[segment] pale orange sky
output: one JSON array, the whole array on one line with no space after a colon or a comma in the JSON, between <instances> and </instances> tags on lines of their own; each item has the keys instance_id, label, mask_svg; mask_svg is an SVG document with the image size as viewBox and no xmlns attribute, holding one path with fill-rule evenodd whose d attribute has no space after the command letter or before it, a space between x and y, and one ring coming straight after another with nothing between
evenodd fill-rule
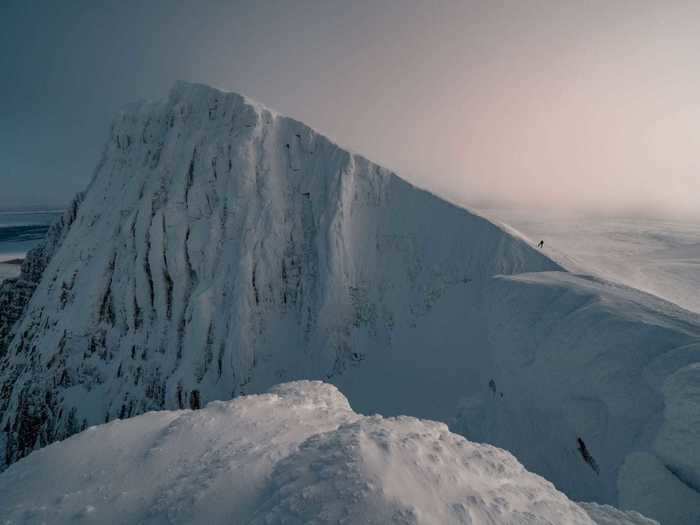
<instances>
[{"instance_id":1,"label":"pale orange sky","mask_svg":"<svg viewBox=\"0 0 700 525\"><path fill-rule=\"evenodd\" d=\"M0 139L3 144L0 207L65 201L86 184L97 161L111 116L123 105L138 98L163 98L176 79L202 82L243 93L325 132L341 144L399 172L403 177L461 203L510 203L555 209L616 214L659 214L700 218L700 2L648 0L481 0L229 1L154 0L143 4L118 2L97 7L91 2L8 2L0 15L3 50L0 67L14 81L0 84Z\"/></svg>"}]
</instances>

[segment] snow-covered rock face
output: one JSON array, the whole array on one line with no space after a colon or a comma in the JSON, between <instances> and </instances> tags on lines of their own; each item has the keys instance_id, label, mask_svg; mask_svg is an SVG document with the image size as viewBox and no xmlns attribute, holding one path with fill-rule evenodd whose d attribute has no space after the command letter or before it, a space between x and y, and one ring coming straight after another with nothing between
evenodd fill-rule
<instances>
[{"instance_id":1,"label":"snow-covered rock face","mask_svg":"<svg viewBox=\"0 0 700 525\"><path fill-rule=\"evenodd\" d=\"M568 273L525 242L485 220L415 188L385 170L342 149L299 122L278 115L242 97L198 85L178 84L165 102L136 104L115 119L104 155L79 207L52 247L50 261L21 319L14 324L0 363L0 469L34 450L92 425L157 409L199 408L209 401L260 392L282 381L309 378L335 383L360 411L410 415L445 421L469 438L509 449L530 469L547 477L574 499L620 504L670 523L700 522L700 457L688 447L700 440L696 387L700 377L700 318L642 293ZM649 492L681 495L682 505L648 497Z\"/></svg>"},{"instance_id":2,"label":"snow-covered rock face","mask_svg":"<svg viewBox=\"0 0 700 525\"><path fill-rule=\"evenodd\" d=\"M34 453L0 475L0 513L7 523L86 523L291 524L481 524L654 525L637 513L625 513L609 507L576 505L544 479L525 470L509 453L491 446L474 444L448 431L447 425L405 417L385 419L380 416L363 417L353 412L337 388L318 382L298 382L278 386L265 395L248 396L225 402L213 402L200 411L156 412L91 428L67 440Z\"/></svg>"},{"instance_id":3,"label":"snow-covered rock face","mask_svg":"<svg viewBox=\"0 0 700 525\"><path fill-rule=\"evenodd\" d=\"M287 378L337 378L350 368L360 366L372 351L390 347L393 334L418 325L446 292L470 288L494 274L556 268L554 264L485 221L414 188L383 169L345 151L296 121L278 116L236 94L226 94L200 85L178 84L166 102L135 105L116 119L104 154L75 219L50 264L2 364L1 428L7 433L6 460L11 462L35 448L92 424L162 408L198 407L207 401L258 391Z\"/></svg>"}]
</instances>

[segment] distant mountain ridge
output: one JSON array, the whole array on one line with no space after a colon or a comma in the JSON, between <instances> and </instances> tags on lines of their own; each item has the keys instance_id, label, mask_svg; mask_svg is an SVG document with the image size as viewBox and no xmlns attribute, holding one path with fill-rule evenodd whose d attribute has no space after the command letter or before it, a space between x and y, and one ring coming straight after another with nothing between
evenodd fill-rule
<instances>
[{"instance_id":1,"label":"distant mountain ridge","mask_svg":"<svg viewBox=\"0 0 700 525\"><path fill-rule=\"evenodd\" d=\"M16 302L17 283L0 291L0 301L11 302L16 313L0 322L4 337L0 351L0 441L6 466L40 447L95 424L163 408L200 408L209 401L264 391L273 384L303 378L325 379L337 385L361 412L403 413L445 421L467 436L510 449L530 469L548 478L573 499L615 503L669 523L700 515L700 458L688 447L687 436L700 437L693 400L700 346L700 318L633 290L570 274L524 241L484 219L414 187L370 161L346 151L299 122L283 117L244 97L195 84L178 83L165 101L134 104L116 118L93 181L39 250L28 258L21 280L31 286ZM578 453L579 436L600 468L596 474ZM649 490L662 495L657 499L646 497Z\"/></svg>"}]
</instances>

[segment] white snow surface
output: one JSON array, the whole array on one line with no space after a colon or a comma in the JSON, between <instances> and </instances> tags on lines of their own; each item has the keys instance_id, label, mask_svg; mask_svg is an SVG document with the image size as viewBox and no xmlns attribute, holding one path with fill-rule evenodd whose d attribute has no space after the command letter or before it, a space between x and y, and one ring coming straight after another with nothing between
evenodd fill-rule
<instances>
[{"instance_id":1,"label":"white snow surface","mask_svg":"<svg viewBox=\"0 0 700 525\"><path fill-rule=\"evenodd\" d=\"M668 525L700 523L700 393L700 316L651 295L595 277L575 274L507 229L413 187L385 169L344 150L301 123L276 114L240 96L199 85L179 83L166 101L136 104L117 117L93 181L49 251L53 256L0 361L0 469L38 448L93 425L154 410L204 406L209 401L266 391L272 384L301 379L321 379L335 384L361 413L403 414L441 421L468 438L509 450L530 470L548 479L571 498L637 510ZM577 438L582 439L599 472L578 451Z\"/></svg>"},{"instance_id":2,"label":"white snow surface","mask_svg":"<svg viewBox=\"0 0 700 525\"><path fill-rule=\"evenodd\" d=\"M213 402L203 409L151 413L90 428L77 435L33 453L0 475L0 512L5 524L49 523L172 524L385 524L463 524L654 525L641 515L598 505L577 506L546 480L525 470L510 453L491 446L472 443L448 430L445 424L406 417L361 416L352 411L347 400L335 387L319 382L300 381L276 386L268 394L245 396L230 402Z\"/></svg>"},{"instance_id":3,"label":"white snow surface","mask_svg":"<svg viewBox=\"0 0 700 525\"><path fill-rule=\"evenodd\" d=\"M566 217L541 210L495 209L480 210L485 216L499 220L515 228L536 242L541 239L545 241L544 252L572 271L589 273L651 293L694 312L700 312L700 296L697 292L700 287L700 227L698 223L646 218L630 219L574 216Z\"/></svg>"}]
</instances>

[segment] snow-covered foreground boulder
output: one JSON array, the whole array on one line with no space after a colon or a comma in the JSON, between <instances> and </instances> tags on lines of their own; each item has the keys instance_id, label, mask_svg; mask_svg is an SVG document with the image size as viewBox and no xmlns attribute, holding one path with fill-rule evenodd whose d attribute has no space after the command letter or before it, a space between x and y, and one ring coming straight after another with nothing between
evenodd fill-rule
<instances>
[{"instance_id":1,"label":"snow-covered foreground boulder","mask_svg":"<svg viewBox=\"0 0 700 525\"><path fill-rule=\"evenodd\" d=\"M544 479L525 470L510 453L491 446L475 444L449 431L444 424L405 417L362 416L352 411L345 397L333 385L303 381L276 386L267 394L244 397L229 402L211 402L205 409L148 413L138 417L89 428L78 435L35 452L0 475L0 514L6 523L99 523L306 524L310 523L503 524L605 524L648 525L655 523L636 513L625 513L611 507L574 504Z\"/></svg>"}]
</instances>

